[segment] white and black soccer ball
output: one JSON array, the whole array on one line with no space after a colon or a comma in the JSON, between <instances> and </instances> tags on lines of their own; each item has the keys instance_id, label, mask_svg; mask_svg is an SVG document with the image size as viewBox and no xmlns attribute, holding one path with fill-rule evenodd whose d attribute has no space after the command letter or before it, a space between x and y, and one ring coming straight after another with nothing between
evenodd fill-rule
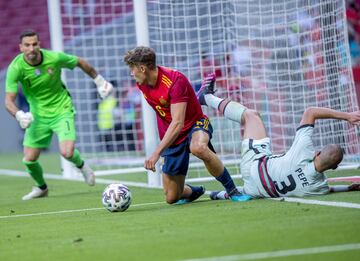
<instances>
[{"instance_id":1,"label":"white and black soccer ball","mask_svg":"<svg viewBox=\"0 0 360 261\"><path fill-rule=\"evenodd\" d=\"M106 187L103 193L102 198L102 202L104 207L111 212L122 212L128 209L132 201L132 196L130 191L128 187L122 184L117 183L119 184L111 184Z\"/></svg>"}]
</instances>

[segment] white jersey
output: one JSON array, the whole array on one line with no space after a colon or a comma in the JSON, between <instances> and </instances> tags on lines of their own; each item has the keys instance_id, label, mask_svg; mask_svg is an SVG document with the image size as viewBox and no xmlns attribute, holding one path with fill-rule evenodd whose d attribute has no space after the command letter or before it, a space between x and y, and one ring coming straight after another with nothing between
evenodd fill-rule
<instances>
[{"instance_id":1,"label":"white jersey","mask_svg":"<svg viewBox=\"0 0 360 261\"><path fill-rule=\"evenodd\" d=\"M329 194L329 187L327 183L325 175L316 171L313 160L315 155L315 151L312 140L314 125L303 125L298 128L296 134L293 144L287 153L282 155L272 155L270 151L270 139L266 138L261 140L244 140L242 146L242 152L241 171L244 181L244 193L248 194L254 197L280 197L284 196L289 197L301 197L309 195Z\"/></svg>"}]
</instances>

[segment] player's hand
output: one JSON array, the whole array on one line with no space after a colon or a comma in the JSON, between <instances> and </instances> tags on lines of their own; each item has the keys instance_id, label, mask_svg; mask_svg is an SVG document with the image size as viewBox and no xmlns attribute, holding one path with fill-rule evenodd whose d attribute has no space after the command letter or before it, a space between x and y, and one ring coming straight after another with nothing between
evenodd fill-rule
<instances>
[{"instance_id":1,"label":"player's hand","mask_svg":"<svg viewBox=\"0 0 360 261\"><path fill-rule=\"evenodd\" d=\"M353 124L356 125L360 125L360 111L354 111L356 112L351 112L349 113L349 117L348 121Z\"/></svg>"},{"instance_id":2,"label":"player's hand","mask_svg":"<svg viewBox=\"0 0 360 261\"><path fill-rule=\"evenodd\" d=\"M112 92L113 88L112 84L104 79L99 73L94 80L95 85L96 83L97 89L97 90L99 94L102 99L106 98Z\"/></svg>"},{"instance_id":3,"label":"player's hand","mask_svg":"<svg viewBox=\"0 0 360 261\"><path fill-rule=\"evenodd\" d=\"M160 157L161 156L155 153L153 153L149 158L145 160L144 165L145 169L150 170L154 172L156 172L156 170L155 166Z\"/></svg>"},{"instance_id":4,"label":"player's hand","mask_svg":"<svg viewBox=\"0 0 360 261\"><path fill-rule=\"evenodd\" d=\"M348 189L350 190L348 191L360 191L360 183L354 183L350 185L349 185Z\"/></svg>"},{"instance_id":5,"label":"player's hand","mask_svg":"<svg viewBox=\"0 0 360 261\"><path fill-rule=\"evenodd\" d=\"M16 112L15 116L21 127L21 128L25 129L29 127L34 120L33 116L31 112L25 112L21 110L20 110Z\"/></svg>"}]
</instances>

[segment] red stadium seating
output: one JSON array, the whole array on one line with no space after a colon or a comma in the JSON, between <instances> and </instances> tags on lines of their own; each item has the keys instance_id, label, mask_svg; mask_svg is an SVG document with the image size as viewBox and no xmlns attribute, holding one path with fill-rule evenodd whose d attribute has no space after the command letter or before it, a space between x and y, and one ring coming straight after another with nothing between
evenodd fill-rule
<instances>
[{"instance_id":1,"label":"red stadium seating","mask_svg":"<svg viewBox=\"0 0 360 261\"><path fill-rule=\"evenodd\" d=\"M48 15L47 4L47 0L39 0L35 1L31 0L17 0L15 1L0 1L0 8L1 12L0 21L0 27L2 31L0 38L2 48L2 52L0 52L0 70L6 69L6 68L11 61L19 52L19 36L22 31L30 28L38 32L40 37L42 47L46 48L50 48L50 39Z\"/></svg>"}]
</instances>

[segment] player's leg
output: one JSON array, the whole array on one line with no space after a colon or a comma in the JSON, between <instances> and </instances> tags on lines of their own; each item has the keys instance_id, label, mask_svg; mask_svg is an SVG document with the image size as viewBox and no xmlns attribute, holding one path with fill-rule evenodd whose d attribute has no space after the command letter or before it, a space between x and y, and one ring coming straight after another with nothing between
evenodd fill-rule
<instances>
[{"instance_id":1,"label":"player's leg","mask_svg":"<svg viewBox=\"0 0 360 261\"><path fill-rule=\"evenodd\" d=\"M39 161L37 161L39 157L41 152L41 148L33 148L27 147L25 146L23 151L24 151L23 163L24 163L28 171L28 172L33 178L36 182L38 186L41 186L45 184L45 181L44 181L42 168L38 162Z\"/></svg>"},{"instance_id":2,"label":"player's leg","mask_svg":"<svg viewBox=\"0 0 360 261\"><path fill-rule=\"evenodd\" d=\"M201 87L197 94L198 99L201 105L205 105L220 111L225 117L229 119L237 122L241 122L242 115L247 108L241 104L230 100L231 99L222 99L214 95L215 91L215 87L216 75L213 73L209 74L203 79Z\"/></svg>"},{"instance_id":3,"label":"player's leg","mask_svg":"<svg viewBox=\"0 0 360 261\"><path fill-rule=\"evenodd\" d=\"M206 167L210 174L214 177L222 184L232 200L237 201L244 201L252 199L246 195L241 194L237 189L228 171L219 158L212 149L209 148L210 136L212 132L212 128L210 123L209 123L208 119L203 119L197 122L193 128L191 134L190 152L197 157L203 161Z\"/></svg>"},{"instance_id":4,"label":"player's leg","mask_svg":"<svg viewBox=\"0 0 360 261\"><path fill-rule=\"evenodd\" d=\"M91 186L95 185L95 176L93 171L86 163L82 158L79 151L78 150L74 148L74 141L72 141L64 140L59 143L60 151L61 155L66 159L71 162L79 169L83 176L86 183Z\"/></svg>"},{"instance_id":5,"label":"player's leg","mask_svg":"<svg viewBox=\"0 0 360 261\"><path fill-rule=\"evenodd\" d=\"M245 110L242 116L242 122L244 127L244 131L243 138L246 139L251 139L258 140L266 138L267 136L265 127L260 115L257 111L249 109Z\"/></svg>"},{"instance_id":6,"label":"player's leg","mask_svg":"<svg viewBox=\"0 0 360 261\"><path fill-rule=\"evenodd\" d=\"M184 184L186 175L180 175L172 176L165 173L163 175L163 185L166 202L169 204L182 204L191 202L197 199L206 192L204 186L193 186L188 184Z\"/></svg>"},{"instance_id":7,"label":"player's leg","mask_svg":"<svg viewBox=\"0 0 360 261\"><path fill-rule=\"evenodd\" d=\"M209 74L203 81L201 88L197 94L199 101L202 105L206 105L212 108L217 110L227 118L233 121L238 122L244 124L245 131L244 138L261 139L266 137L266 131L263 123L258 112L254 111L239 103L231 100L227 98L225 99L220 98L214 95L215 91L215 84L216 78L215 74Z\"/></svg>"},{"instance_id":8,"label":"player's leg","mask_svg":"<svg viewBox=\"0 0 360 261\"><path fill-rule=\"evenodd\" d=\"M23 163L25 166L28 172L36 183L36 186L32 188L32 191L21 198L24 200L28 200L36 198L44 197L48 196L48 188L43 176L43 170L40 164L37 160L38 160L41 150L41 149L36 148L24 147L24 154Z\"/></svg>"},{"instance_id":9,"label":"player's leg","mask_svg":"<svg viewBox=\"0 0 360 261\"><path fill-rule=\"evenodd\" d=\"M163 186L165 197L166 202L169 204L173 204L175 203L183 197L185 198L190 196L191 192L188 188L184 189L185 175L180 175L172 176L165 173L164 172L162 176L163 178Z\"/></svg>"},{"instance_id":10,"label":"player's leg","mask_svg":"<svg viewBox=\"0 0 360 261\"><path fill-rule=\"evenodd\" d=\"M171 204L176 203L181 204L191 202L197 199L206 192L204 186L193 186L186 184L184 184L186 175L188 170L189 162L189 158L188 143L189 142L185 141L178 145L172 146L166 149L162 154L164 159L164 163L162 168L163 174L163 183L164 191L167 203Z\"/></svg>"},{"instance_id":11,"label":"player's leg","mask_svg":"<svg viewBox=\"0 0 360 261\"><path fill-rule=\"evenodd\" d=\"M95 178L93 170L90 168L82 158L79 151L75 147L76 134L75 129L74 117L72 113L68 113L60 116L55 120L53 121L51 126L54 131L57 135L59 140L59 144L60 154L66 159L74 164L80 171L84 177L86 183L91 186L95 185Z\"/></svg>"},{"instance_id":12,"label":"player's leg","mask_svg":"<svg viewBox=\"0 0 360 261\"><path fill-rule=\"evenodd\" d=\"M243 139L249 138L254 139L261 139L266 137L266 130L260 115L257 111L250 109L237 102L232 101L229 99L222 99L218 97L208 93L205 97L210 107L217 109L227 118L233 121L241 123L244 127L244 132Z\"/></svg>"},{"instance_id":13,"label":"player's leg","mask_svg":"<svg viewBox=\"0 0 360 261\"><path fill-rule=\"evenodd\" d=\"M38 117L36 117L34 121L28 129L26 130L23 143L24 147L24 154L23 163L25 166L27 171L36 183L31 192L21 198L24 200L29 200L34 198L45 197L48 195L48 188L43 175L43 171L42 167L38 161L42 148L47 148L50 144L52 136L52 133L46 121Z\"/></svg>"}]
</instances>

